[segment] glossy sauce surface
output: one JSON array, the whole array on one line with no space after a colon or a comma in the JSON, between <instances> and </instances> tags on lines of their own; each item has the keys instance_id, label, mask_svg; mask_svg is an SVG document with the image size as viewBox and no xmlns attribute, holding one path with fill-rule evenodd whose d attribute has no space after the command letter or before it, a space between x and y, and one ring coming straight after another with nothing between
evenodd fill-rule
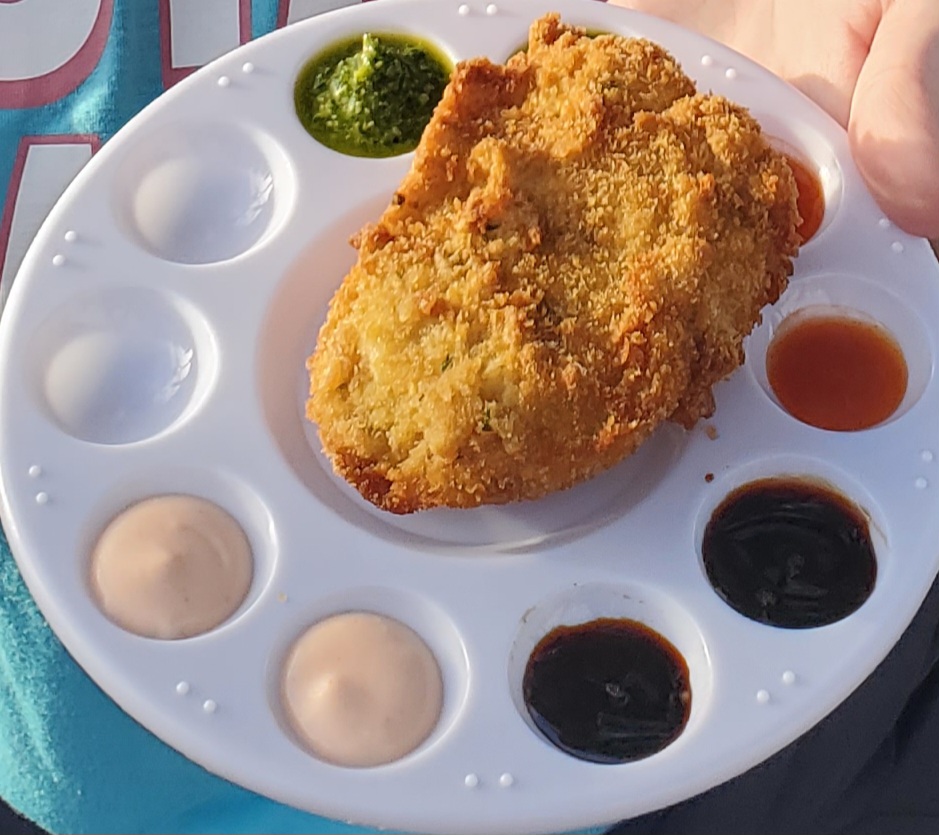
<instances>
[{"instance_id":1,"label":"glossy sauce surface","mask_svg":"<svg viewBox=\"0 0 939 835\"><path fill-rule=\"evenodd\" d=\"M785 321L769 346L766 359L767 379L782 406L795 418L817 428L838 431L855 431L870 428L889 418L902 402L907 389L908 371L902 349L885 329L874 323L835 315L806 316L787 327Z\"/></svg>"},{"instance_id":2,"label":"glossy sauce surface","mask_svg":"<svg viewBox=\"0 0 939 835\"><path fill-rule=\"evenodd\" d=\"M523 679L523 699L536 726L554 745L575 757L596 763L613 764L640 759L662 750L680 735L690 715L691 695L687 663L675 647L662 636L641 623L627 619L603 618L577 625L556 627L537 644L529 659Z\"/></svg>"},{"instance_id":3,"label":"glossy sauce surface","mask_svg":"<svg viewBox=\"0 0 939 835\"><path fill-rule=\"evenodd\" d=\"M798 191L797 204L801 222L796 231L803 243L810 241L818 231L824 218L825 208L825 199L822 185L817 173L804 162L793 155L785 155L796 182Z\"/></svg>"},{"instance_id":4,"label":"glossy sauce surface","mask_svg":"<svg viewBox=\"0 0 939 835\"><path fill-rule=\"evenodd\" d=\"M783 628L819 627L843 619L860 607L873 591L877 572L876 559L865 514L845 497L821 484L796 478L772 478L753 482L734 490L714 512L703 535L702 554L707 576L720 597L734 609L752 620Z\"/></svg>"}]
</instances>

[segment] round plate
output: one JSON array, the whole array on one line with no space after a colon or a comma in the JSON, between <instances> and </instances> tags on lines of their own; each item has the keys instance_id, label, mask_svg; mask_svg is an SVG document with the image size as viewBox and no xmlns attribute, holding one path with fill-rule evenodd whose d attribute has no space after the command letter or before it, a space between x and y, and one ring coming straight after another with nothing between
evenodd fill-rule
<instances>
[{"instance_id":1,"label":"round plate","mask_svg":"<svg viewBox=\"0 0 939 835\"><path fill-rule=\"evenodd\" d=\"M459 833L556 831L609 822L679 801L740 773L782 748L832 710L875 668L910 622L939 567L939 385L933 375L939 307L939 271L925 242L905 236L884 219L857 176L843 131L803 96L742 56L667 23L586 0L381 0L298 23L230 53L181 83L140 114L88 164L44 223L13 287L0 334L0 481L3 512L13 552L42 611L75 658L119 704L162 739L215 773L277 799L327 816L399 829ZM749 340L747 365L718 387L716 415L688 433L666 425L633 457L589 483L534 503L394 517L375 509L333 476L302 413L307 384L304 366L330 298L355 257L347 238L386 206L412 156L372 161L335 154L309 137L294 115L291 87L304 61L336 40L369 30L413 33L436 44L455 61L481 54L502 62L523 43L532 20L554 10L568 23L656 40L673 53L698 84L748 106L773 138L803 155L820 170L828 205L822 229L801 251L789 289ZM849 618L819 629L777 630L737 615L711 589L701 565L700 536L711 511L733 488L754 478L787 473L824 478L871 516L879 576L871 598ZM416 752L389 766L357 770L331 766L305 753L288 729L278 697L283 661L293 640L314 620L347 609L370 609L399 618L423 636L440 662L447 694L439 727ZM520 676L533 645L554 625L607 615L633 617L665 635L689 662L693 699L689 723L679 739L656 756L618 766L585 763L555 749L532 729L521 701ZM89 593L89 552L104 523L131 501L164 492L190 492L214 500L241 521L255 549L255 580L244 606L220 628L200 638L163 642L127 634L102 616ZM910 367L910 391L894 419L867 432L821 432L791 419L773 400L762 368L768 339L785 314L814 303L846 306L883 323L898 337Z\"/></svg>"}]
</instances>

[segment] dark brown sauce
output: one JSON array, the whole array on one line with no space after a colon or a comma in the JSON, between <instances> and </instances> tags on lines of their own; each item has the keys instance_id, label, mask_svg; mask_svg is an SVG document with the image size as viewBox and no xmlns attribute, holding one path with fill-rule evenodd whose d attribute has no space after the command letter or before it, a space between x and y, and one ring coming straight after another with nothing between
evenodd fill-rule
<instances>
[{"instance_id":1,"label":"dark brown sauce","mask_svg":"<svg viewBox=\"0 0 939 835\"><path fill-rule=\"evenodd\" d=\"M680 653L662 636L642 624L628 619L601 618L584 624L556 627L539 642L530 656L523 679L523 697L536 727L557 747L575 757L595 763L616 764L644 758L665 748L681 734L690 715L691 697L688 667Z\"/></svg>"},{"instance_id":2,"label":"dark brown sauce","mask_svg":"<svg viewBox=\"0 0 939 835\"><path fill-rule=\"evenodd\" d=\"M752 620L783 628L805 628L823 626L845 618L865 602L874 588L877 566L866 515L842 495L818 483L794 478L775 478L752 482L733 491L713 513L703 536L702 554L707 576L720 597L734 609Z\"/></svg>"},{"instance_id":3,"label":"dark brown sauce","mask_svg":"<svg viewBox=\"0 0 939 835\"><path fill-rule=\"evenodd\" d=\"M816 172L795 156L786 154L786 159L792 171L798 191L797 206L801 221L796 231L803 243L809 241L818 231L822 223L825 212L825 203L824 192L819 178Z\"/></svg>"},{"instance_id":4,"label":"dark brown sauce","mask_svg":"<svg viewBox=\"0 0 939 835\"><path fill-rule=\"evenodd\" d=\"M813 316L781 329L769 346L766 361L766 370L769 383L783 407L795 418L817 428L839 431L857 431L875 426L891 416L903 400L907 388L908 370L901 348L886 330L875 324L845 317L831 316Z\"/></svg>"}]
</instances>

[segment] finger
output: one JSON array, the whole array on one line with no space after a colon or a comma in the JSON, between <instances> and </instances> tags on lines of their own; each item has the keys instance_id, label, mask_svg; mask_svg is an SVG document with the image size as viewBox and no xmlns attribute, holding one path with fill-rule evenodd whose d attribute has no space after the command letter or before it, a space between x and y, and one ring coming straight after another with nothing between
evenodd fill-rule
<instances>
[{"instance_id":1,"label":"finger","mask_svg":"<svg viewBox=\"0 0 939 835\"><path fill-rule=\"evenodd\" d=\"M905 230L915 235L939 239L939 4L934 0L906 0L891 4L881 21L858 79L849 117L849 134L855 159L874 196L887 216Z\"/></svg>"}]
</instances>

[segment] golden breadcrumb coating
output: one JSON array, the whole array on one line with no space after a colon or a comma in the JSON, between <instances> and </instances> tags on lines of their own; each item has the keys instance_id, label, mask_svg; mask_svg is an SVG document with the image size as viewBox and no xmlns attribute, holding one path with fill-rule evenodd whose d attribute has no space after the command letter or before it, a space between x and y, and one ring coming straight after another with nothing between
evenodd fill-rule
<instances>
[{"instance_id":1,"label":"golden breadcrumb coating","mask_svg":"<svg viewBox=\"0 0 939 835\"><path fill-rule=\"evenodd\" d=\"M785 159L770 147L748 112L718 96L696 94L694 85L664 49L646 41L609 35L593 37L550 14L532 24L527 52L516 53L503 67L479 58L458 65L416 152L413 164L381 218L355 236L358 260L335 295L308 367L312 381L307 411L336 470L375 505L399 514L437 506L464 507L536 498L587 479L630 455L665 419L689 426L714 410L711 387L743 363L742 341L784 289L798 245L795 184Z\"/></svg>"}]
</instances>

